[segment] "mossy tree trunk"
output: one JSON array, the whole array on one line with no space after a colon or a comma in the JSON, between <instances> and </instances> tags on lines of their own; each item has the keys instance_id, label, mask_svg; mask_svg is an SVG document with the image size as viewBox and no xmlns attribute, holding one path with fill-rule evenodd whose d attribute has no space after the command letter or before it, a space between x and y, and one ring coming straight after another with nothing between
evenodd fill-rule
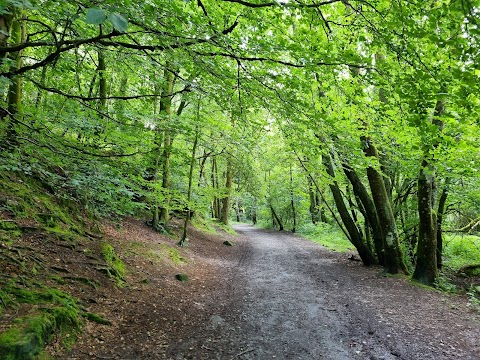
<instances>
[{"instance_id":1,"label":"mossy tree trunk","mask_svg":"<svg viewBox=\"0 0 480 360\"><path fill-rule=\"evenodd\" d=\"M15 128L16 121L16 115L18 115L21 109L22 93L22 87L23 81L21 76L17 75L11 79L11 83L8 89L8 96L7 113L1 112L0 116L7 121L6 127L6 139L9 147L14 147L18 143L17 132ZM26 33L25 20L23 12L16 9L11 15L2 17L1 26L2 30L4 28L10 31L11 35L7 45L15 45L20 44L26 40ZM11 62L11 70L16 70L21 68L23 62L22 59L22 51L9 53L9 58ZM3 42L7 42L5 39Z\"/></svg>"},{"instance_id":2,"label":"mossy tree trunk","mask_svg":"<svg viewBox=\"0 0 480 360\"><path fill-rule=\"evenodd\" d=\"M437 239L437 249L436 253L437 261L437 265L438 269L441 269L443 265L442 257L443 251L443 217L445 212L445 208L446 202L448 196L450 179L448 177L445 181L444 187L438 203L437 216L436 220L437 222L436 227L437 225L437 231L436 235Z\"/></svg>"},{"instance_id":3,"label":"mossy tree trunk","mask_svg":"<svg viewBox=\"0 0 480 360\"><path fill-rule=\"evenodd\" d=\"M438 146L439 140L437 135L430 144L426 146L418 179L418 203L419 225L417 252L417 261L412 278L426 285L433 285L438 278L437 255L437 218L434 211L435 196L434 192L435 174L434 158L431 152ZM432 124L436 126L438 135L443 131L444 123L440 118L444 110L445 103L439 99L436 103Z\"/></svg>"},{"instance_id":4,"label":"mossy tree trunk","mask_svg":"<svg viewBox=\"0 0 480 360\"><path fill-rule=\"evenodd\" d=\"M352 186L354 193L358 198L363 206L368 224L371 227L374 246L378 262L380 265L384 265L384 239L380 222L375 205L366 188L355 170L347 164L343 163L343 167L344 171Z\"/></svg>"},{"instance_id":5,"label":"mossy tree trunk","mask_svg":"<svg viewBox=\"0 0 480 360\"><path fill-rule=\"evenodd\" d=\"M355 246L364 265L368 266L376 263L375 258L369 249L364 240L361 232L352 218L344 201L342 193L338 184L335 178L335 174L332 157L328 152L322 156L322 161L325 167L327 174L333 179L329 186L333 196L334 200L336 206L342 221L347 231L350 242Z\"/></svg>"},{"instance_id":6,"label":"mossy tree trunk","mask_svg":"<svg viewBox=\"0 0 480 360\"><path fill-rule=\"evenodd\" d=\"M374 204L382 227L382 236L384 240L384 266L387 272L394 274L401 272L408 273L401 250L398 232L389 195L385 185L384 176L376 169L371 166L367 168L367 174ZM379 159L378 151L370 138L362 135L361 139L364 145L363 150L366 156Z\"/></svg>"}]
</instances>

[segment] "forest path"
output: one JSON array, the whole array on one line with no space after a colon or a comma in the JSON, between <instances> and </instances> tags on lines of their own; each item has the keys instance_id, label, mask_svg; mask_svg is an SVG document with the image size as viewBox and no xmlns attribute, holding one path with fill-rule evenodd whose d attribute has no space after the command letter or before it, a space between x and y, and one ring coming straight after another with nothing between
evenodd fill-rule
<instances>
[{"instance_id":1,"label":"forest path","mask_svg":"<svg viewBox=\"0 0 480 360\"><path fill-rule=\"evenodd\" d=\"M345 254L332 252L316 244L289 233L263 230L247 225L235 225L235 229L240 235L238 256L230 265L225 288L213 296L221 307L218 314L210 315L210 326L203 330L215 329L208 345L201 345L210 352L204 355L198 352L199 344L192 340L189 349L182 353L181 347L175 349L177 359L190 358L223 359L379 359L389 360L440 359L480 359L480 314L465 306L464 299L416 287L404 279L384 277L380 268L365 268L358 262L350 261Z\"/></svg>"},{"instance_id":2,"label":"forest path","mask_svg":"<svg viewBox=\"0 0 480 360\"><path fill-rule=\"evenodd\" d=\"M347 254L336 253L293 234L259 229L246 225L235 225L238 236L208 235L192 230L187 254L191 260L183 269L192 278L187 284L174 280L174 272L136 257L126 258L131 270L129 283L137 285L104 294L104 299L97 299L93 309L114 321L112 327L89 326L76 345L65 354L54 357L60 359L118 359L125 360L176 359L240 360L287 359L309 360L318 359L420 360L429 359L480 359L480 313L468 306L467 299L413 286L406 278L385 277L379 267L366 268L358 262L349 260ZM110 240L124 241L133 233L142 241L158 243L158 234L144 228L141 223L132 222ZM236 246L229 247L222 244L225 239L235 240Z\"/></svg>"}]
</instances>

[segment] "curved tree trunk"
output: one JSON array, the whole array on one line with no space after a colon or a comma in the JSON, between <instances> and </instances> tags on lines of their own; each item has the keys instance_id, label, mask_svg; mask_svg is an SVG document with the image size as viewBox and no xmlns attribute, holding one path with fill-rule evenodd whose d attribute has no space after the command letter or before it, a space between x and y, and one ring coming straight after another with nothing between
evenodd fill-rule
<instances>
[{"instance_id":1,"label":"curved tree trunk","mask_svg":"<svg viewBox=\"0 0 480 360\"><path fill-rule=\"evenodd\" d=\"M398 232L389 196L386 189L383 175L373 167L367 167L367 175L373 199L382 228L382 235L385 240L384 245L384 266L387 272L394 274L402 271L408 274L408 271L404 262L401 250ZM379 158L378 151L369 138L362 136L361 139L364 144L364 152L366 156Z\"/></svg>"},{"instance_id":2,"label":"curved tree trunk","mask_svg":"<svg viewBox=\"0 0 480 360\"><path fill-rule=\"evenodd\" d=\"M283 224L281 220L277 215L272 205L270 203L269 205L271 211L272 217L272 219L273 225L278 224L280 232L284 230L284 228Z\"/></svg>"},{"instance_id":3,"label":"curved tree trunk","mask_svg":"<svg viewBox=\"0 0 480 360\"><path fill-rule=\"evenodd\" d=\"M341 218L349 235L349 239L354 246L355 246L364 265L368 266L376 263L374 256L370 251L365 242L360 231L351 216L346 206L340 189L336 181L334 181L329 185L337 208ZM335 176L332 159L329 153L322 156L322 161L328 173L334 180Z\"/></svg>"},{"instance_id":4,"label":"curved tree trunk","mask_svg":"<svg viewBox=\"0 0 480 360\"><path fill-rule=\"evenodd\" d=\"M366 188L362 182L356 171L347 164L343 164L344 171L352 186L354 192L364 207L369 226L371 227L375 251L380 265L384 265L384 239L381 226L375 205Z\"/></svg>"}]
</instances>

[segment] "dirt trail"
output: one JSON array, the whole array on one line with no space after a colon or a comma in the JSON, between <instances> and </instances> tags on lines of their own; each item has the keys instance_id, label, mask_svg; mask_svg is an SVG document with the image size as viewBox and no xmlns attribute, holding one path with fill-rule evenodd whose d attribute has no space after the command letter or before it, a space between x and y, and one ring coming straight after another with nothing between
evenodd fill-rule
<instances>
[{"instance_id":1,"label":"dirt trail","mask_svg":"<svg viewBox=\"0 0 480 360\"><path fill-rule=\"evenodd\" d=\"M70 352L57 358L64 359L244 359L370 359L374 360L457 359L480 359L480 317L478 312L468 307L466 299L419 288L404 279L383 277L380 268L365 268L360 263L348 260L346 255L329 251L318 245L291 234L260 230L247 225L239 225L235 228L239 234L234 247L222 246L224 237L195 239L188 248L195 261L187 269L192 275L192 281L183 284L173 281L159 268L141 269L143 278L147 272L152 282L133 289L124 289L106 301L108 308L103 308L103 314L117 319L110 329L88 331ZM135 265L134 259L130 259L131 265Z\"/></svg>"},{"instance_id":2,"label":"dirt trail","mask_svg":"<svg viewBox=\"0 0 480 360\"><path fill-rule=\"evenodd\" d=\"M378 268L365 268L357 263L349 261L346 256L330 252L317 245L286 233L269 232L242 225L236 230L247 238L246 255L240 263L239 271L247 279L243 310L243 327L242 336L252 350L248 358L315 359L480 359L480 325L478 313L468 308L460 298L418 288L404 280L384 277Z\"/></svg>"}]
</instances>

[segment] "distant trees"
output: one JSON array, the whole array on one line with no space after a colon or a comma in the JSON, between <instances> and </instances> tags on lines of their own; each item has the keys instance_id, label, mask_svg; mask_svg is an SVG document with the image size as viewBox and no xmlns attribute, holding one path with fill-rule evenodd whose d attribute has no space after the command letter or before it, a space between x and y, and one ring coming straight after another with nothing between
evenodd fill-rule
<instances>
[{"instance_id":1,"label":"distant trees","mask_svg":"<svg viewBox=\"0 0 480 360\"><path fill-rule=\"evenodd\" d=\"M281 229L298 230L304 224L336 223L355 246L365 264L380 264L389 272L413 272L414 278L428 284L435 282L441 262L443 222L460 229L478 216L478 148L479 90L477 58L479 47L475 8L467 2L410 2L408 8L389 1L270 2L222 0L183 1L157 0L137 4L121 0L116 2L5 0L0 7L0 143L5 168L30 173L51 184L60 196L75 198L96 215L135 213L143 207L157 230L168 228L171 213L196 214L228 223L233 204L238 220L243 213L254 222L263 221Z\"/></svg>"}]
</instances>

